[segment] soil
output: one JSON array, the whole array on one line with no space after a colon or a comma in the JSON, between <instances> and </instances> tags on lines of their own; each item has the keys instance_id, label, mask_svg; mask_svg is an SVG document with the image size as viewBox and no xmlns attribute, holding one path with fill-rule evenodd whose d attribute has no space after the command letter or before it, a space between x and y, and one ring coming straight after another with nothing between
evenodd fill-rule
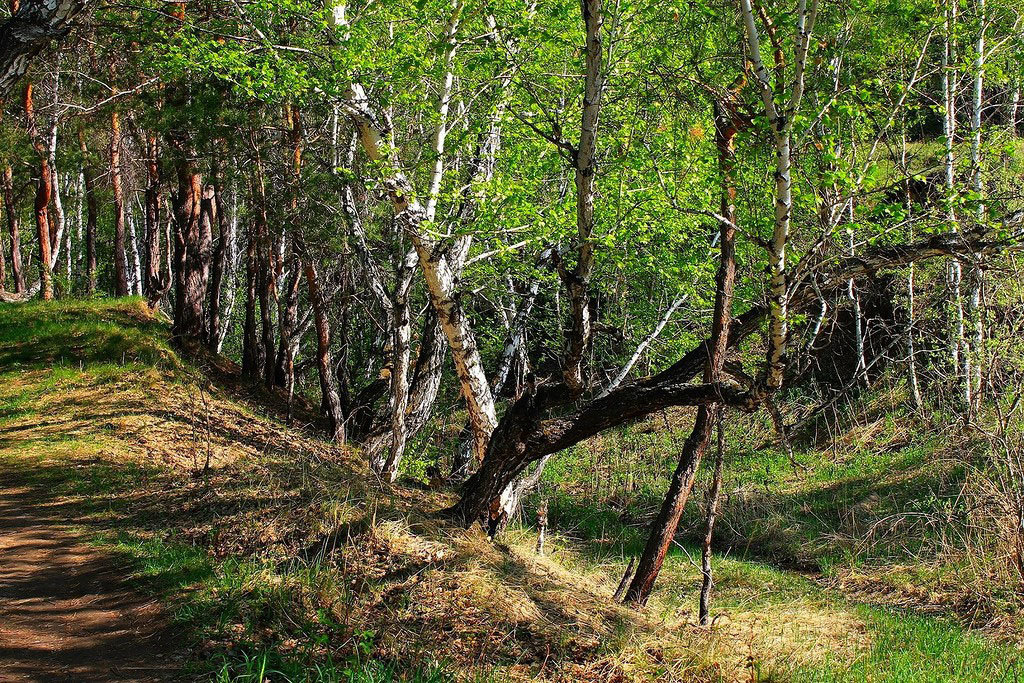
<instances>
[{"instance_id":1,"label":"soil","mask_svg":"<svg viewBox=\"0 0 1024 683\"><path fill-rule=\"evenodd\" d=\"M175 651L176 637L165 612L155 600L138 592L126 583L127 568L116 559L87 544L62 515L59 503L45 500L36 490L0 483L0 681L162 681L172 679L182 660Z\"/></svg>"}]
</instances>

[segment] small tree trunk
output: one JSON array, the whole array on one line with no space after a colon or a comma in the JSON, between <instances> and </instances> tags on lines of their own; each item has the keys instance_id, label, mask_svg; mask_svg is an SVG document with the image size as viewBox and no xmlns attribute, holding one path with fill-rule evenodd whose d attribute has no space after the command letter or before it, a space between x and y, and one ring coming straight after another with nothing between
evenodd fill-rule
<instances>
[{"instance_id":1,"label":"small tree trunk","mask_svg":"<svg viewBox=\"0 0 1024 683\"><path fill-rule=\"evenodd\" d=\"M2 233L0 233L0 293L6 292L7 269L6 262L6 253L4 247L4 239Z\"/></svg>"},{"instance_id":2,"label":"small tree trunk","mask_svg":"<svg viewBox=\"0 0 1024 683\"><path fill-rule=\"evenodd\" d=\"M538 535L536 547L536 552L540 555L544 555L544 550L546 530L548 525L548 501L545 499L540 501L537 508L537 519Z\"/></svg>"},{"instance_id":3,"label":"small tree trunk","mask_svg":"<svg viewBox=\"0 0 1024 683\"><path fill-rule=\"evenodd\" d=\"M133 294L142 296L142 264L138 247L138 239L136 227L137 220L133 211L129 210L126 216L127 226L127 243L129 248L130 260L130 267L129 272L130 278L130 289Z\"/></svg>"},{"instance_id":4,"label":"small tree trunk","mask_svg":"<svg viewBox=\"0 0 1024 683\"><path fill-rule=\"evenodd\" d=\"M1018 128L1020 101L1020 83L1015 81L1012 87L1008 109L1008 129L1011 137L1018 137Z\"/></svg>"},{"instance_id":5,"label":"small tree trunk","mask_svg":"<svg viewBox=\"0 0 1024 683\"><path fill-rule=\"evenodd\" d=\"M86 286L88 295L92 297L95 293L97 282L97 260L96 247L98 212L95 190L96 174L90 161L90 154L86 144L84 132L80 127L78 133L80 149L82 154L82 172L86 209L85 249L86 255Z\"/></svg>"},{"instance_id":6,"label":"small tree trunk","mask_svg":"<svg viewBox=\"0 0 1024 683\"><path fill-rule=\"evenodd\" d=\"M980 200L983 191L982 164L982 130L983 86L985 59L985 37L986 19L985 0L975 0L979 25L976 43L976 54L974 66L973 101L971 123L972 140L970 153L972 169L972 188L979 198L976 215L979 224L985 220L985 204ZM974 416L980 408L982 379L982 354L984 342L984 325L981 307L981 296L983 273L977 265L972 263L968 279L969 290L967 299L968 317L971 329L968 345L971 367L967 381L969 385L968 393L970 414Z\"/></svg>"},{"instance_id":7,"label":"small tree trunk","mask_svg":"<svg viewBox=\"0 0 1024 683\"><path fill-rule=\"evenodd\" d=\"M391 442L388 454L377 466L379 473L390 481L397 479L399 468L407 442L407 416L409 396L409 375L411 351L411 330L412 326L409 299L409 289L412 279L403 261L399 261L396 282L396 291L392 301L391 316L392 358L391 378L392 392ZM404 250L399 248L400 257Z\"/></svg>"},{"instance_id":8,"label":"small tree trunk","mask_svg":"<svg viewBox=\"0 0 1024 683\"><path fill-rule=\"evenodd\" d=\"M867 361L866 363L864 324L859 295L856 290L854 279L850 278L847 283L847 297L853 310L856 359L856 367L853 376L866 383ZM846 230L847 238L847 254L852 257L855 250L855 245L853 229L851 227ZM850 226L855 222L855 208L853 199L851 198L848 205L848 215Z\"/></svg>"},{"instance_id":9,"label":"small tree trunk","mask_svg":"<svg viewBox=\"0 0 1024 683\"><path fill-rule=\"evenodd\" d=\"M215 223L218 228L218 242L213 254L210 284L209 315L209 328L207 334L207 347L216 354L221 339L221 301L229 247L228 222L223 212L218 164L214 162L211 185L204 200L204 209L210 217L211 224Z\"/></svg>"},{"instance_id":10,"label":"small tree trunk","mask_svg":"<svg viewBox=\"0 0 1024 683\"><path fill-rule=\"evenodd\" d=\"M293 254L291 271L285 284L285 291L279 301L278 315L279 321L279 341L276 359L275 376L275 384L290 391L294 377L294 344L293 340L296 330L299 290L299 286L302 276L302 267L298 259Z\"/></svg>"},{"instance_id":11,"label":"small tree trunk","mask_svg":"<svg viewBox=\"0 0 1024 683\"><path fill-rule=\"evenodd\" d=\"M232 206L229 218L223 203L223 188L218 188L216 193L218 215L221 219L221 225L226 242L225 253L225 269L222 288L226 289L226 299L221 308L223 312L219 314L220 320L215 350L216 353L221 353L223 344L231 329L231 321L237 297L237 289L235 285L238 263L237 225L238 221L238 201L237 192L231 192Z\"/></svg>"},{"instance_id":12,"label":"small tree trunk","mask_svg":"<svg viewBox=\"0 0 1024 683\"><path fill-rule=\"evenodd\" d=\"M956 99L958 88L954 39L958 7L954 2L945 11L944 43L942 55L943 129L945 141L945 155L944 159L945 181L948 205L947 219L950 232L958 232L958 224L953 199L956 183L955 170ZM960 388L964 408L969 411L972 402L970 395L970 355L965 348L966 338L965 314L961 287L962 279L962 263L957 259L951 259L947 274L947 280L951 295L949 352L954 373Z\"/></svg>"},{"instance_id":13,"label":"small tree trunk","mask_svg":"<svg viewBox=\"0 0 1024 683\"><path fill-rule=\"evenodd\" d=\"M703 626L709 625L710 617L710 597L713 586L712 565L712 546L713 534L722 483L725 442L723 419L724 411L722 407L718 407L716 417L718 438L717 449L712 486L708 496L705 526L705 532L702 545L702 584L699 602L699 624Z\"/></svg>"}]
</instances>

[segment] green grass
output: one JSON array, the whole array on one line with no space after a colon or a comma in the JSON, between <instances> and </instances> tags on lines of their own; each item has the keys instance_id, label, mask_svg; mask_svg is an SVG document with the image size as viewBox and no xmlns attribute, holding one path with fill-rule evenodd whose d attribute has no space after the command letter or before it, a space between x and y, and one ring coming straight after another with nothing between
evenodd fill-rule
<instances>
[{"instance_id":1,"label":"green grass","mask_svg":"<svg viewBox=\"0 0 1024 683\"><path fill-rule=\"evenodd\" d=\"M0 304L0 317L4 321L0 328L0 368L54 367L136 363L146 366L173 368L181 366L169 342L166 325L148 314L145 302L138 297L118 300L62 300L49 302L37 301L15 304Z\"/></svg>"},{"instance_id":2,"label":"green grass","mask_svg":"<svg viewBox=\"0 0 1024 683\"><path fill-rule=\"evenodd\" d=\"M852 665L828 664L818 668L791 672L792 680L804 683L853 683L860 682L885 683L909 683L946 681L961 683L1016 683L1024 674L1024 652L1014 647L994 643L947 620L870 607L862 606L857 609L865 618L873 640L872 648Z\"/></svg>"}]
</instances>

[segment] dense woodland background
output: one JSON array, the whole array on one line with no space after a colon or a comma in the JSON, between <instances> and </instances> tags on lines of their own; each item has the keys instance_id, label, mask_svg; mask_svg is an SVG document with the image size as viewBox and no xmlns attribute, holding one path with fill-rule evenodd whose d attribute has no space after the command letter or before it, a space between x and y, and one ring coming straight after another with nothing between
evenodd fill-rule
<instances>
[{"instance_id":1,"label":"dense woodland background","mask_svg":"<svg viewBox=\"0 0 1024 683\"><path fill-rule=\"evenodd\" d=\"M541 525L574 518L585 504L638 531L614 598L645 605L678 533L698 542L703 584L698 622L708 624L716 514L730 548L758 536L756 519L783 527L811 509L772 501L773 466L798 479L817 476L860 422L881 419L910 443L933 438L963 453L961 490L943 522L942 550L973 566L975 598L1013 614L1024 586L1024 462L1020 418L1024 296L1017 257L1024 227L1022 116L1024 25L1018 5L1003 1L716 2L433 0L343 3L231 1L70 5L74 25L28 61L20 78L4 63L1 155L3 211L0 287L6 300L139 296L171 320L176 345L204 363L221 353L285 408L285 422L354 448L383 482L418 482L453 492L438 516L500 536L512 519ZM40 3L12 0L3 40L39 20ZM741 472L768 492L764 501L735 512ZM736 453L780 453L762 475ZM798 565L806 559L765 543L765 556ZM865 474L865 498L882 495L881 474Z\"/></svg>"}]
</instances>

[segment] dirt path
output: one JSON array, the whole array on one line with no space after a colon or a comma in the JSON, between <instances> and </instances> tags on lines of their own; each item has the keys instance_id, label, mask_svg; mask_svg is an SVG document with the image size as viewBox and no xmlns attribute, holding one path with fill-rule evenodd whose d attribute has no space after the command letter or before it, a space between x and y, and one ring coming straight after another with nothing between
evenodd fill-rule
<instances>
[{"instance_id":1,"label":"dirt path","mask_svg":"<svg viewBox=\"0 0 1024 683\"><path fill-rule=\"evenodd\" d=\"M134 591L124 582L124 567L100 551L87 545L70 530L58 507L41 500L37 493L25 488L5 488L0 481L0 681L151 681L168 680L177 660L172 653L175 638L158 604Z\"/></svg>"}]
</instances>

